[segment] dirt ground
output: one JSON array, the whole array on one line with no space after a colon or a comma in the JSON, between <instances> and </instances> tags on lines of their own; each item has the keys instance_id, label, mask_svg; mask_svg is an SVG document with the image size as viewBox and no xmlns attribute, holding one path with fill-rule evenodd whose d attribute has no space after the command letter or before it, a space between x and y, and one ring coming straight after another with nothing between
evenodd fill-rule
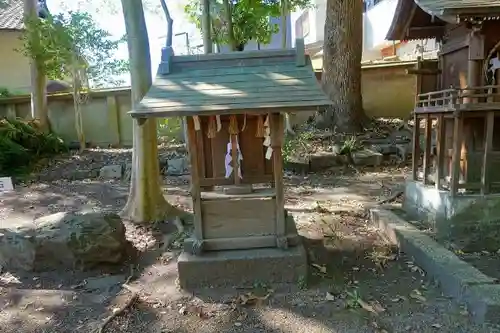
<instances>
[{"instance_id":1,"label":"dirt ground","mask_svg":"<svg viewBox=\"0 0 500 333\"><path fill-rule=\"evenodd\" d=\"M87 272L56 272L30 273L4 272L0 277L0 332L11 333L51 332L98 332L107 317L118 311L135 296L131 305L105 328L104 332L184 333L247 332L312 332L357 332L500 332L497 328L475 326L470 323L467 310L441 295L439 289L427 280L424 273L408 258L394 251L381 241L376 230L370 226L365 209L399 190L406 173L404 169L382 169L345 173L341 170L306 176L287 175L286 208L293 214L309 255L310 275L307 281L300 281L295 286L268 286L256 281L254 285L222 289L212 288L190 292L177 289L176 257L179 253L177 240L166 250L160 244L174 228L167 223L153 227L136 226L126 222L128 237L141 253L139 261L122 266ZM16 191L0 197L0 220L5 227L7 223L19 223L49 212L93 209L120 210L126 199L128 187L126 182L89 180L77 181L61 180L50 182L36 182L16 187ZM186 210L190 210L190 201L187 195L187 177L167 177L165 181L166 198L172 203ZM76 168L70 161L64 168Z\"/></svg>"}]
</instances>

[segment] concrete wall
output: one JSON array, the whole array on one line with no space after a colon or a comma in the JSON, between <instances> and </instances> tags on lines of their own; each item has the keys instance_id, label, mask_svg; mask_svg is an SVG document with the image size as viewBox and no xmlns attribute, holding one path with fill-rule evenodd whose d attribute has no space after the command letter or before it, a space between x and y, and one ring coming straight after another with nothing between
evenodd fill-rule
<instances>
[{"instance_id":1,"label":"concrete wall","mask_svg":"<svg viewBox=\"0 0 500 333\"><path fill-rule=\"evenodd\" d=\"M367 114L372 117L386 117L407 118L414 107L416 77L412 75L406 75L405 70L414 66L414 61L405 63L364 66L362 70L362 88L364 107ZM132 119L127 113L131 108L130 88L117 89L96 91L91 93L86 103L82 105L83 123L86 140L97 146L105 147L109 145L120 146L132 146ZM49 117L54 131L67 141L77 141L74 119L73 99L71 94L48 95ZM0 117L13 117L28 118L30 114L30 97L26 95L9 98L0 99ZM308 117L314 115L306 112L291 120L296 124L303 123ZM175 135L177 139L182 139L182 133L173 132L167 128L160 129L160 133L171 136ZM317 76L320 81L320 71Z\"/></svg>"},{"instance_id":2,"label":"concrete wall","mask_svg":"<svg viewBox=\"0 0 500 333\"><path fill-rule=\"evenodd\" d=\"M127 113L131 108L131 97L129 87L124 89L106 90L91 93L86 104L82 104L83 124L86 140L97 146L105 147L110 144L115 145L129 146L132 145L132 119ZM77 141L74 119L73 99L71 94L60 94L48 96L49 117L54 131L67 141ZM0 99L0 116L28 118L30 114L30 96L21 96L3 99Z\"/></svg>"},{"instance_id":3,"label":"concrete wall","mask_svg":"<svg viewBox=\"0 0 500 333\"><path fill-rule=\"evenodd\" d=\"M414 108L416 85L416 76L406 74L406 70L415 66L415 62L400 62L402 63L370 65L362 67L362 86L363 104L366 114L372 117L401 118L405 118L409 117Z\"/></svg>"},{"instance_id":4,"label":"concrete wall","mask_svg":"<svg viewBox=\"0 0 500 333\"><path fill-rule=\"evenodd\" d=\"M29 60L15 49L22 49L21 32L13 31L0 30L0 88L6 88L12 92L29 92L30 88L30 75Z\"/></svg>"},{"instance_id":5,"label":"concrete wall","mask_svg":"<svg viewBox=\"0 0 500 333\"><path fill-rule=\"evenodd\" d=\"M387 118L408 118L414 107L416 87L416 76L406 74L406 70L415 66L415 62L394 62L379 64L362 66L362 87L363 105L365 112L368 116L376 118L380 117ZM316 72L317 79L321 81L321 72Z\"/></svg>"}]
</instances>

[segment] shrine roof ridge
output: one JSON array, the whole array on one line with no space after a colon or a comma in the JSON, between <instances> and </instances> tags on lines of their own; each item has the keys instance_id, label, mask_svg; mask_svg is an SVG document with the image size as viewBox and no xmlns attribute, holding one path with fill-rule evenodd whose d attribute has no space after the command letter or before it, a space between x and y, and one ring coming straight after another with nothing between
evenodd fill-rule
<instances>
[{"instance_id":1,"label":"shrine roof ridge","mask_svg":"<svg viewBox=\"0 0 500 333\"><path fill-rule=\"evenodd\" d=\"M130 114L134 117L167 117L248 113L261 114L271 112L290 112L315 110L333 104L323 92L314 74L309 57L305 53L303 40L297 40L296 49L234 52L214 54L174 56L172 50L164 49L156 78L147 94Z\"/></svg>"}]
</instances>

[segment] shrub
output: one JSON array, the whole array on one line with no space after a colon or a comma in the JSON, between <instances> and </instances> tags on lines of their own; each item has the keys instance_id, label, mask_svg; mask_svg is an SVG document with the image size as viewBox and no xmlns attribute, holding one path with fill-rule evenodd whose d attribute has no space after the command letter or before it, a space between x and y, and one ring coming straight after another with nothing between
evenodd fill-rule
<instances>
[{"instance_id":1,"label":"shrub","mask_svg":"<svg viewBox=\"0 0 500 333\"><path fill-rule=\"evenodd\" d=\"M5 119L0 119L0 176L10 176L16 174L25 169L42 157L46 157L66 151L67 148L62 139L53 133L44 133L40 131L36 120L25 121L18 119L17 120Z\"/></svg>"}]
</instances>

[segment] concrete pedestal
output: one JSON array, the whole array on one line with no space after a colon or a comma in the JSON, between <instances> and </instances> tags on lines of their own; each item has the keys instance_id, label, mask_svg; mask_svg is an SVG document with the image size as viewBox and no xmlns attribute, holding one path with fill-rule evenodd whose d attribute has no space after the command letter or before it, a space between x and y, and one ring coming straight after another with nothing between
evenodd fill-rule
<instances>
[{"instance_id":1,"label":"concrete pedestal","mask_svg":"<svg viewBox=\"0 0 500 333\"><path fill-rule=\"evenodd\" d=\"M210 286L252 285L257 282L268 283L296 283L301 279L305 278L307 273L307 261L306 252L302 244L285 250L274 248L207 252L199 256L196 256L183 252L178 259L178 269L180 286L185 289Z\"/></svg>"},{"instance_id":2,"label":"concrete pedestal","mask_svg":"<svg viewBox=\"0 0 500 333\"><path fill-rule=\"evenodd\" d=\"M462 222L468 223L469 222L476 223L482 221L493 220L498 220L500 216L500 194L480 195L463 195L459 194L453 197L449 191L441 190L437 190L434 186L428 185L415 181L407 181L405 188L405 198L403 204L403 208L410 217L423 221L435 226L438 232L445 232L450 225L456 224Z\"/></svg>"}]
</instances>

